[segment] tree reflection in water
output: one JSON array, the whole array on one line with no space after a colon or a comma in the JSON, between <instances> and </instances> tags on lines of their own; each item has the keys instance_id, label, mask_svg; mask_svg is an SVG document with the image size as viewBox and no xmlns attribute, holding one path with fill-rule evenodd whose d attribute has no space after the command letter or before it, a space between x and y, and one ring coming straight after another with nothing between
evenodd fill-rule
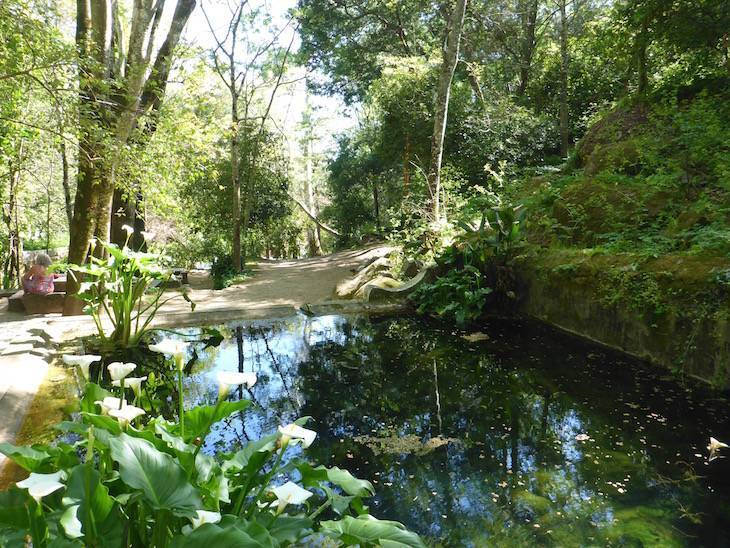
<instances>
[{"instance_id":1,"label":"tree reflection in water","mask_svg":"<svg viewBox=\"0 0 730 548\"><path fill-rule=\"evenodd\" d=\"M199 402L214 400L216 370L256 371L260 379L252 390L242 389L238 396L252 399L257 405L217 426L204 444L207 453L245 443L301 416L310 416L319 436L309 452L314 461L344 467L374 483L378 494L371 502L380 517L400 520L437 544L474 546L493 545L714 545L730 531L728 463L722 459L706 465L706 437L729 438L726 401L712 400L700 389L689 390L624 357L529 323L484 326L490 340L470 344L451 330L405 318L379 320L328 316L232 324L221 328L227 339L217 347L196 350L199 357L188 382L189 398Z\"/></svg>"}]
</instances>

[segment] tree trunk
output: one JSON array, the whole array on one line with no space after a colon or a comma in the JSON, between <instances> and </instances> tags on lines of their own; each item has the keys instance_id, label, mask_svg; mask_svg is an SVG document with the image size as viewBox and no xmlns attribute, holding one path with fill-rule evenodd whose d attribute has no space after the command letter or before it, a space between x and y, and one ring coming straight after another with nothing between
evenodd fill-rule
<instances>
[{"instance_id":1,"label":"tree trunk","mask_svg":"<svg viewBox=\"0 0 730 548\"><path fill-rule=\"evenodd\" d=\"M411 142L410 135L407 131L405 137L403 160L403 189L402 194L404 198L408 195L411 177L411 168L410 164L411 160Z\"/></svg>"},{"instance_id":2,"label":"tree trunk","mask_svg":"<svg viewBox=\"0 0 730 548\"><path fill-rule=\"evenodd\" d=\"M431 208L433 220L438 222L441 218L440 203L441 184L440 174L443 152L443 146L447 121L451 85L458 57L460 40L465 14L467 0L456 0L453 11L450 16L448 32L440 72L435 106L434 121L434 126L431 143L431 156L428 180L431 197Z\"/></svg>"},{"instance_id":3,"label":"tree trunk","mask_svg":"<svg viewBox=\"0 0 730 548\"><path fill-rule=\"evenodd\" d=\"M637 60L638 80L637 95L644 95L648 89L647 49L648 47L648 32L646 24L644 22L637 40Z\"/></svg>"},{"instance_id":4,"label":"tree trunk","mask_svg":"<svg viewBox=\"0 0 730 548\"><path fill-rule=\"evenodd\" d=\"M305 190L308 208L316 216L318 216L318 208L313 187L312 145L311 126L307 131L305 146ZM309 252L310 256L320 256L323 254L319 234L319 228L316 224L312 227L307 229L307 233ZM308 104L308 93L306 98Z\"/></svg>"},{"instance_id":5,"label":"tree trunk","mask_svg":"<svg viewBox=\"0 0 730 548\"><path fill-rule=\"evenodd\" d=\"M120 158L119 152L127 143L141 117L145 116L152 121L162 102L171 66L173 52L180 38L182 31L196 4L196 0L177 0L168 31L151 65L152 50L159 41L156 33L165 2L134 1L127 50L123 51L124 42L120 36L119 3L99 0L77 0L76 29L76 44L78 56L79 96L79 143L77 187L70 227L69 263L84 264L93 235L108 241L110 236L111 207L114 191L114 173ZM74 297L78 290L78 285L72 275L68 284L64 315L80 312L80 301ZM108 85L113 78L114 86Z\"/></svg>"},{"instance_id":6,"label":"tree trunk","mask_svg":"<svg viewBox=\"0 0 730 548\"><path fill-rule=\"evenodd\" d=\"M73 200L71 194L69 171L69 166L66 145L65 141L62 140L60 146L60 152L62 164L62 184L64 193L65 205L65 209L69 230L72 223L73 217Z\"/></svg>"},{"instance_id":7,"label":"tree trunk","mask_svg":"<svg viewBox=\"0 0 730 548\"><path fill-rule=\"evenodd\" d=\"M145 217L139 213L140 207L143 201L143 196L141 192L137 191L133 191L131 197L125 197L124 193L119 189L115 187L112 203L112 213L110 237L112 242L120 246L124 245L127 240L127 233L123 228L125 225L133 227L134 231L128 242L128 246L135 251L146 251L147 246L144 238L141 233L146 229Z\"/></svg>"},{"instance_id":8,"label":"tree trunk","mask_svg":"<svg viewBox=\"0 0 730 548\"><path fill-rule=\"evenodd\" d=\"M4 279L5 283L9 286L21 287L22 245L20 235L17 203L20 178L20 169L23 159L24 144L21 140L16 158L10 162L7 208L3 211L3 219L6 225L8 232L8 258L5 266Z\"/></svg>"},{"instance_id":9,"label":"tree trunk","mask_svg":"<svg viewBox=\"0 0 730 548\"><path fill-rule=\"evenodd\" d=\"M230 159L231 163L232 195L232 223L233 227L232 240L232 257L235 271L240 273L242 265L241 256L241 229L242 225L241 212L241 188L239 168L240 151L239 148L239 125L240 121L238 115L238 97L236 93L232 93L231 100L232 104L231 121ZM247 191L247 209L250 197Z\"/></svg>"},{"instance_id":10,"label":"tree trunk","mask_svg":"<svg viewBox=\"0 0 730 548\"><path fill-rule=\"evenodd\" d=\"M519 72L520 72L517 95L521 97L525 94L531 74L532 63L536 42L535 36L537 15L539 4L538 0L518 1L518 11L521 17L522 37L519 54Z\"/></svg>"},{"instance_id":11,"label":"tree trunk","mask_svg":"<svg viewBox=\"0 0 730 548\"><path fill-rule=\"evenodd\" d=\"M564 158L568 156L569 148L570 144L569 139L570 132L569 121L568 89L569 58L568 45L568 28L566 8L566 0L560 0L560 53L561 59L560 82L560 102L559 123L561 143L561 154Z\"/></svg>"},{"instance_id":12,"label":"tree trunk","mask_svg":"<svg viewBox=\"0 0 730 548\"><path fill-rule=\"evenodd\" d=\"M372 187L374 207L374 213L377 232L381 234L382 230L380 216L380 208L379 191L377 183L377 180L374 176L372 179Z\"/></svg>"}]
</instances>

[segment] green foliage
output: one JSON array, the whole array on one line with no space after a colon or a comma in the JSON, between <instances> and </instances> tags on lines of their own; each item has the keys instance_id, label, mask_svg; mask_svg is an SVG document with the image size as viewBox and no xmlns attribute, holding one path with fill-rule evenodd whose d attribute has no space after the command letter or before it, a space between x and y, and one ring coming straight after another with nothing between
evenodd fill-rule
<instances>
[{"instance_id":1,"label":"green foliage","mask_svg":"<svg viewBox=\"0 0 730 548\"><path fill-rule=\"evenodd\" d=\"M453 319L458 325L462 326L479 318L483 313L487 302L485 298L493 292L492 288L485 286L485 280L481 271L470 265L468 265L461 270L451 270L432 283L422 285L413 293L413 298L417 304L417 311L422 314L426 314Z\"/></svg>"},{"instance_id":2,"label":"green foliage","mask_svg":"<svg viewBox=\"0 0 730 548\"><path fill-rule=\"evenodd\" d=\"M283 458L291 442L278 433L247 443L239 452L212 457L201 453L198 445L186 443L195 436L204 439L214 423L237 412L250 402L219 401L216 405L187 411L188 436L179 437L177 425L158 417L141 426L120 425L110 417L91 412L82 413L77 423L65 423L62 427L80 434L74 445L18 447L2 443L0 451L30 471L32 478L41 479L36 474L62 472L52 486L34 499L28 490L15 487L0 496L0 540L5 544L27 536L35 546L148 546L156 548L186 546L282 546L316 544L327 536L346 545L375 546L383 545L424 546L418 537L396 522L378 520L366 514L361 500L374 494L372 485L338 468L314 467L299 458ZM284 498L272 500L273 479L280 473L290 475L297 469L302 484L310 489L305 500ZM328 520L318 520L319 515L331 507ZM90 384L91 398L98 397L99 391Z\"/></svg>"},{"instance_id":3,"label":"green foliage","mask_svg":"<svg viewBox=\"0 0 730 548\"><path fill-rule=\"evenodd\" d=\"M97 333L102 345L114 348L126 348L136 346L148 330L151 322L161 306L175 298L185 298L194 310L194 304L185 293L177 294L163 299L163 288L160 284L170 279L170 273L163 270L160 265L161 257L154 254L132 251L126 245L121 248L114 244L103 242L96 242L104 251L106 257L101 259L91 255L88 265L69 265L72 277L82 275L78 296L86 305L83 311L92 317L97 328ZM111 321L111 332L104 329L104 317Z\"/></svg>"},{"instance_id":4,"label":"green foliage","mask_svg":"<svg viewBox=\"0 0 730 548\"><path fill-rule=\"evenodd\" d=\"M233 263L231 255L222 255L224 256L214 258L211 264L210 274L214 285L214 289L223 289L231 286L243 281L251 275L244 272L242 273L237 271Z\"/></svg>"}]
</instances>

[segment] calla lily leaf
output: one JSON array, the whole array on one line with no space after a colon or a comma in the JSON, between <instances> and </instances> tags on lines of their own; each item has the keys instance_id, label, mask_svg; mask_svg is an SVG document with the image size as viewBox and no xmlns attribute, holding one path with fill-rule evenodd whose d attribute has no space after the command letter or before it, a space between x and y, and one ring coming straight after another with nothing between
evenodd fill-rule
<instances>
[{"instance_id":1,"label":"calla lily leaf","mask_svg":"<svg viewBox=\"0 0 730 548\"><path fill-rule=\"evenodd\" d=\"M212 425L234 413L244 410L250 405L250 401L246 400L240 400L233 402L222 402L216 406L200 406L185 412L185 441L191 441L198 437L204 437ZM178 433L174 429L173 433Z\"/></svg>"},{"instance_id":2,"label":"calla lily leaf","mask_svg":"<svg viewBox=\"0 0 730 548\"><path fill-rule=\"evenodd\" d=\"M374 544L392 547L402 547L425 548L425 545L417 534L407 531L403 525L398 522L385 520L379 520L369 515L363 515L356 518L346 516L340 521L322 521L321 526L321 532L334 538L347 538L348 545L359 544L365 546L370 546Z\"/></svg>"},{"instance_id":3,"label":"calla lily leaf","mask_svg":"<svg viewBox=\"0 0 730 548\"><path fill-rule=\"evenodd\" d=\"M177 515L193 515L195 510L203 506L198 492L190 483L184 470L170 455L160 452L148 441L122 434L109 440L112 459L119 464L119 471L122 481L131 487L142 491L153 508L175 510Z\"/></svg>"},{"instance_id":4,"label":"calla lily leaf","mask_svg":"<svg viewBox=\"0 0 730 548\"><path fill-rule=\"evenodd\" d=\"M101 481L101 476L90 463L76 466L72 469L67 484L67 488L64 498L64 504L77 504L76 518L81 522L81 530L85 535L87 544L94 545L103 530L105 539L109 539L109 535L115 529L121 529L121 523L115 526L114 511L115 501L109 494L109 490Z\"/></svg>"},{"instance_id":5,"label":"calla lily leaf","mask_svg":"<svg viewBox=\"0 0 730 548\"><path fill-rule=\"evenodd\" d=\"M303 517L297 517L281 515L274 522L269 529L269 532L274 539L283 545L295 544L310 533L314 524L310 519Z\"/></svg>"},{"instance_id":6,"label":"calla lily leaf","mask_svg":"<svg viewBox=\"0 0 730 548\"><path fill-rule=\"evenodd\" d=\"M111 392L94 383L87 383L84 395L80 403L80 410L83 412L92 413L96 413L98 409L95 401L103 401L105 397L110 397L114 395Z\"/></svg>"},{"instance_id":7,"label":"calla lily leaf","mask_svg":"<svg viewBox=\"0 0 730 548\"><path fill-rule=\"evenodd\" d=\"M38 449L31 447L16 446L6 442L0 443L0 452L12 460L17 464L26 470L33 472L40 470L51 461L51 455L44 450Z\"/></svg>"},{"instance_id":8,"label":"calla lily leaf","mask_svg":"<svg viewBox=\"0 0 730 548\"><path fill-rule=\"evenodd\" d=\"M238 523L224 526L209 523L202 525L187 535L179 535L173 538L171 544L172 548L197 548L201 546L220 547L237 547L241 546L260 547L274 546L271 537L263 527L255 523L251 523L240 519Z\"/></svg>"},{"instance_id":9,"label":"calla lily leaf","mask_svg":"<svg viewBox=\"0 0 730 548\"><path fill-rule=\"evenodd\" d=\"M323 466L312 467L309 463L301 462L296 465L296 467L302 475L302 483L306 486L317 487L321 481L327 481L343 489L348 495L366 497L374 495L375 491L373 486L369 481L356 478L346 470L341 469L337 467L327 468Z\"/></svg>"},{"instance_id":10,"label":"calla lily leaf","mask_svg":"<svg viewBox=\"0 0 730 548\"><path fill-rule=\"evenodd\" d=\"M224 472L237 472L241 470L254 471L258 470L269 458L271 454L276 448L277 434L272 434L250 442L241 450L236 453L230 460L225 461L222 465Z\"/></svg>"}]
</instances>

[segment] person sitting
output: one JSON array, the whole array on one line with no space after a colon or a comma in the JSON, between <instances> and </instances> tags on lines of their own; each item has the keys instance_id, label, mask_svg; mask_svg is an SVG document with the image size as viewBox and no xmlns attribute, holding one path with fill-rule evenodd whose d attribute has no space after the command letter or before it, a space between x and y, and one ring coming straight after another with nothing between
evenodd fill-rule
<instances>
[{"instance_id":1,"label":"person sitting","mask_svg":"<svg viewBox=\"0 0 730 548\"><path fill-rule=\"evenodd\" d=\"M54 292L54 274L50 274L46 271L51 264L51 258L46 253L40 253L36 255L33 266L27 270L22 279L23 288L26 293L41 295L47 295Z\"/></svg>"}]
</instances>

